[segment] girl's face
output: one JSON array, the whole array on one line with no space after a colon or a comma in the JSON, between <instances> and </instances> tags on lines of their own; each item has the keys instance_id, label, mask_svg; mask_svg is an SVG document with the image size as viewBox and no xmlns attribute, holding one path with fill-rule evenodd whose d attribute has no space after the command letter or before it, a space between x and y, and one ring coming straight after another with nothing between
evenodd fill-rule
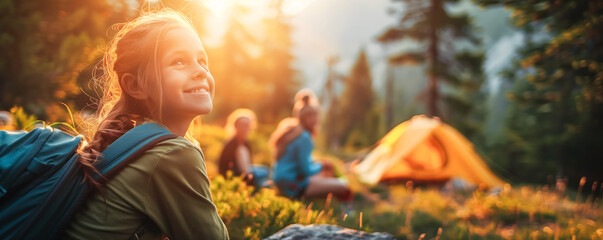
<instances>
[{"instance_id":1,"label":"girl's face","mask_svg":"<svg viewBox=\"0 0 603 240\"><path fill-rule=\"evenodd\" d=\"M251 125L251 121L249 118L245 117L241 117L235 121L236 137L241 140L246 140L248 135L250 131Z\"/></svg>"},{"instance_id":2,"label":"girl's face","mask_svg":"<svg viewBox=\"0 0 603 240\"><path fill-rule=\"evenodd\" d=\"M313 109L305 109L304 113L300 112L301 118L300 116L300 121L303 127L308 130L310 131L314 131L318 123L318 111L312 107L308 107Z\"/></svg>"},{"instance_id":3,"label":"girl's face","mask_svg":"<svg viewBox=\"0 0 603 240\"><path fill-rule=\"evenodd\" d=\"M213 107L212 102L214 91L215 82L209 70L207 55L198 36L192 31L184 27L180 27L168 31L160 45L159 59L160 63L160 71L162 78L162 100L163 118L188 118L210 113Z\"/></svg>"}]
</instances>

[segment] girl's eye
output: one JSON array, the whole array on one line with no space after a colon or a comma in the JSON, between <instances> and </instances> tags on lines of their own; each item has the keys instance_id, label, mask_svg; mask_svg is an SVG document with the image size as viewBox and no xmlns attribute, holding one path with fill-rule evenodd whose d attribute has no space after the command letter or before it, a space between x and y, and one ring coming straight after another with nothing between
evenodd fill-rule
<instances>
[{"instance_id":1,"label":"girl's eye","mask_svg":"<svg viewBox=\"0 0 603 240\"><path fill-rule=\"evenodd\" d=\"M184 60L179 58L180 59L176 59L173 63L175 65L184 65L185 63L185 61Z\"/></svg>"}]
</instances>

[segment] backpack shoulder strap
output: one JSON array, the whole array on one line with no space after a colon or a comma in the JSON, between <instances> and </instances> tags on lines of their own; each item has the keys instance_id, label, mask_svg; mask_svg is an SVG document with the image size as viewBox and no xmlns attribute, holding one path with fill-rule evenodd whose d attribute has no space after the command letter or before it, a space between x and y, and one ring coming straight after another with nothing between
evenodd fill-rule
<instances>
[{"instance_id":1,"label":"backpack shoulder strap","mask_svg":"<svg viewBox=\"0 0 603 240\"><path fill-rule=\"evenodd\" d=\"M120 171L124 167L144 154L148 150L155 146L157 143L178 137L172 133L161 125L154 123L147 123L136 127L135 127L116 140L104 150L100 160L96 167L103 177L97 176L95 180L102 182L109 179Z\"/></svg>"}]
</instances>

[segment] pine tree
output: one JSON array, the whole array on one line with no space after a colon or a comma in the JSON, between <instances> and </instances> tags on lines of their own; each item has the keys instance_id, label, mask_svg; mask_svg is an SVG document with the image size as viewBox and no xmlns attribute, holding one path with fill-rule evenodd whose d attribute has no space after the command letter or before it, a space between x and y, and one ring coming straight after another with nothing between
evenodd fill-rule
<instances>
[{"instance_id":1,"label":"pine tree","mask_svg":"<svg viewBox=\"0 0 603 240\"><path fill-rule=\"evenodd\" d=\"M341 141L339 126L341 119L339 119L340 103L340 93L341 85L346 81L346 77L336 72L335 67L339 61L339 57L335 56L329 58L327 62L328 70L326 80L321 93L320 94L320 101L324 107L326 105L326 110L321 124L320 139L324 140L323 147L332 151L338 151L342 144Z\"/></svg>"},{"instance_id":2,"label":"pine tree","mask_svg":"<svg viewBox=\"0 0 603 240\"><path fill-rule=\"evenodd\" d=\"M263 49L262 54L257 62L258 68L263 70L259 73L259 79L261 83L267 86L271 86L267 95L263 100L260 111L267 114L261 114L265 122L276 123L282 118L289 115L293 104L293 97L299 86L299 81L297 78L297 71L292 67L294 58L291 52L293 46L293 42L291 38L292 28L288 18L281 11L282 0L274 0L269 7L275 14L264 19L263 23L265 35L261 44Z\"/></svg>"},{"instance_id":3,"label":"pine tree","mask_svg":"<svg viewBox=\"0 0 603 240\"><path fill-rule=\"evenodd\" d=\"M221 42L221 46L211 49L207 49L210 60L210 68L213 76L216 82L216 90L214 102L214 110L212 115L219 119L225 119L228 114L237 108L243 107L257 110L259 106L258 102L262 97L266 95L266 90L264 85L258 83L258 72L262 70L256 68L257 56L254 56L252 50L261 49L257 37L249 32L248 28L242 21L249 10L245 7L240 5L236 5L228 17L227 27Z\"/></svg>"},{"instance_id":4,"label":"pine tree","mask_svg":"<svg viewBox=\"0 0 603 240\"><path fill-rule=\"evenodd\" d=\"M354 64L351 69L349 76L345 80L344 89L340 98L340 106L337 110L337 119L332 119L339 138L339 142L351 147L364 147L372 145L377 139L375 139L378 128L373 121L373 116L372 112L374 95L373 97L372 78L369 64L364 50L361 50Z\"/></svg>"},{"instance_id":5,"label":"pine tree","mask_svg":"<svg viewBox=\"0 0 603 240\"><path fill-rule=\"evenodd\" d=\"M547 175L568 176L570 180L575 182L583 176L600 179L600 170L603 166L599 159L603 152L602 148L603 144L599 137L603 132L601 121L603 117L603 50L599 47L603 42L601 35L603 28L603 2L586 0L550 1L506 1L480 0L476 1L484 6L503 5L513 10L513 22L528 36L526 46L519 50L521 60L505 71L504 76L514 82L514 88L508 96L512 103L507 121L508 137L506 148L513 148L515 161L510 161L508 169L512 169L518 177L541 182ZM534 35L548 36L545 41L537 41L532 39ZM518 171L520 162L524 171Z\"/></svg>"},{"instance_id":6,"label":"pine tree","mask_svg":"<svg viewBox=\"0 0 603 240\"><path fill-rule=\"evenodd\" d=\"M482 69L483 55L478 49L480 42L471 26L471 18L466 14L450 14L444 5L457 3L457 0L403 0L401 5L404 9L400 14L400 19L397 26L388 29L378 37L379 41L386 44L391 44L404 39L409 39L421 43L426 43L425 49L403 52L390 57L389 62L395 65L413 65L426 63L428 80L427 88L425 92L427 105L427 115L439 117L458 128L466 135L475 135L481 127L480 123L483 116L473 106L483 101L483 95L479 91L484 79ZM461 47L462 43L469 47ZM442 103L443 110L439 107Z\"/></svg>"},{"instance_id":7,"label":"pine tree","mask_svg":"<svg viewBox=\"0 0 603 240\"><path fill-rule=\"evenodd\" d=\"M273 1L268 7L266 13L261 20L247 21L250 9L242 5L236 5L229 16L227 29L222 39L222 45L218 48L208 50L211 71L216 81L216 95L214 116L218 119L223 119L232 111L237 108L246 107L258 112L258 121L269 123L276 123L283 117L290 115L293 102L293 96L299 85L296 71L293 67L291 28L288 17L280 13L280 1Z\"/></svg>"}]
</instances>

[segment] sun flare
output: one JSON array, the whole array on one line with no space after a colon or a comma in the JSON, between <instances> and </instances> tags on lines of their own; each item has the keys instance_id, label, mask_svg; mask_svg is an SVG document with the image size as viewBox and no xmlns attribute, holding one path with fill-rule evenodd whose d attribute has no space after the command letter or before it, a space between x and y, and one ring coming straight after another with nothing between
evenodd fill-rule
<instances>
[{"instance_id":1,"label":"sun flare","mask_svg":"<svg viewBox=\"0 0 603 240\"><path fill-rule=\"evenodd\" d=\"M291 16L299 14L301 12L313 3L316 0L285 0L281 6L281 11L286 14Z\"/></svg>"},{"instance_id":2,"label":"sun flare","mask_svg":"<svg viewBox=\"0 0 603 240\"><path fill-rule=\"evenodd\" d=\"M270 0L200 0L203 4L215 14L218 15L222 15L226 13L233 7L237 5L242 6L253 8L259 8L266 7L273 2ZM297 15L305 9L316 0L283 0L280 7L283 14L291 16Z\"/></svg>"}]
</instances>

